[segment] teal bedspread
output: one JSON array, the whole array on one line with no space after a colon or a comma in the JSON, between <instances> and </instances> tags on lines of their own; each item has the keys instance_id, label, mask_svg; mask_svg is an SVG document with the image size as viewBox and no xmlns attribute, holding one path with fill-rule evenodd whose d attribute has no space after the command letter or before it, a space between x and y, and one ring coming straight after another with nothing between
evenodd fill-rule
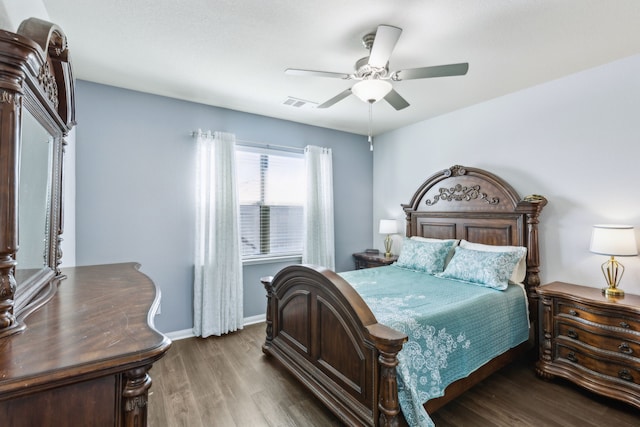
<instances>
[{"instance_id":1,"label":"teal bedspread","mask_svg":"<svg viewBox=\"0 0 640 427\"><path fill-rule=\"evenodd\" d=\"M529 335L529 324L525 293L520 285L511 285L504 291L438 278L434 276L393 266L382 267L346 272L339 274L358 291L370 308L379 322L407 334L409 339L399 354L398 377L399 398L402 411L410 426L433 426L434 424L422 406L427 400L442 396L447 385L468 375L492 358L527 340Z\"/></svg>"}]
</instances>

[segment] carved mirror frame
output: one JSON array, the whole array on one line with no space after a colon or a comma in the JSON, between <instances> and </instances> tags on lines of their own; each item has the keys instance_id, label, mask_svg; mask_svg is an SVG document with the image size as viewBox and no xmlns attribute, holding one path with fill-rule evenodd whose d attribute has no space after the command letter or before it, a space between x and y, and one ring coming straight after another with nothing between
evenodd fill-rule
<instances>
[{"instance_id":1,"label":"carved mirror frame","mask_svg":"<svg viewBox=\"0 0 640 427\"><path fill-rule=\"evenodd\" d=\"M0 338L24 330L24 317L47 301L55 292L58 283L63 277L59 268L62 255L60 248L63 230L63 163L65 138L75 124L74 85L66 37L60 28L53 24L34 18L23 21L16 33L0 30L0 280ZM20 210L29 208L20 204L29 197L20 198L21 180L20 176L22 155L25 145L23 127L26 115L31 115L49 137L48 160L46 175L47 188L38 190L47 196L42 203L44 212L32 212L35 216L42 215L45 230L42 230L42 267L25 270L20 269L21 252L26 254L32 248L20 246Z\"/></svg>"}]
</instances>

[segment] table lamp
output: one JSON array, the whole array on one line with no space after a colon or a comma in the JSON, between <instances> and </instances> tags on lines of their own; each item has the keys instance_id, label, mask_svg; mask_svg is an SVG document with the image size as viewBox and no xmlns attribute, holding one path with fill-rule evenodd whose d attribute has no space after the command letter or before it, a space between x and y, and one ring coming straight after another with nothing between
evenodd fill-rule
<instances>
[{"instance_id":1,"label":"table lamp","mask_svg":"<svg viewBox=\"0 0 640 427\"><path fill-rule=\"evenodd\" d=\"M391 249L392 243L391 234L396 234L398 229L397 220L381 219L379 226L379 234L386 234L386 237L384 241L385 249L385 257L391 257Z\"/></svg>"},{"instance_id":2,"label":"table lamp","mask_svg":"<svg viewBox=\"0 0 640 427\"><path fill-rule=\"evenodd\" d=\"M594 225L593 227L590 245L590 251L597 254L610 256L610 259L601 265L601 269L606 280L608 287L601 290L607 297L620 297L624 296L624 291L618 288L619 284L624 272L624 266L614 258L617 256L636 256L638 253L636 240L633 226L627 225Z\"/></svg>"}]
</instances>

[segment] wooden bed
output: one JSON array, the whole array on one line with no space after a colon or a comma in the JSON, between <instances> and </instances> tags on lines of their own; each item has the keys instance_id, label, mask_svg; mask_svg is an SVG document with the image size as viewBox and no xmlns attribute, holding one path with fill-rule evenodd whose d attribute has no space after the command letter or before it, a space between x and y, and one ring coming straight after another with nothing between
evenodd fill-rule
<instances>
[{"instance_id":1,"label":"wooden bed","mask_svg":"<svg viewBox=\"0 0 640 427\"><path fill-rule=\"evenodd\" d=\"M263 352L279 361L318 398L347 425L395 426L404 422L399 407L396 377L397 354L407 340L406 335L377 322L370 309L351 285L334 272L321 267L306 265L295 265L282 269L275 277L261 279L267 292L266 335ZM536 325L537 301L535 289L539 284L538 217L547 202L544 197L534 195L521 199L510 185L496 176L482 169L454 166L430 176L417 190L409 203L403 205L407 220L406 235L448 239L464 239L478 244L527 246L527 275L524 283L529 301L530 320ZM428 401L424 406L431 413L525 352L536 343L525 342L488 362L469 376L448 385L443 397ZM533 340L537 340L537 333L533 333Z\"/></svg>"}]
</instances>

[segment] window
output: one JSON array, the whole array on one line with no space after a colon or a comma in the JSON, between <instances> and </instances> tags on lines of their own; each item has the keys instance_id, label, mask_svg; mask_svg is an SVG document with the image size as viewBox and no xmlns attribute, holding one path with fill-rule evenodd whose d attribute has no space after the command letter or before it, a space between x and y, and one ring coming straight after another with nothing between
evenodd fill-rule
<instances>
[{"instance_id":1,"label":"window","mask_svg":"<svg viewBox=\"0 0 640 427\"><path fill-rule=\"evenodd\" d=\"M276 150L238 146L236 147L239 201L240 205L240 230L243 259L292 255L302 254L303 238L303 210L305 199L305 171L304 158L302 154Z\"/></svg>"}]
</instances>

